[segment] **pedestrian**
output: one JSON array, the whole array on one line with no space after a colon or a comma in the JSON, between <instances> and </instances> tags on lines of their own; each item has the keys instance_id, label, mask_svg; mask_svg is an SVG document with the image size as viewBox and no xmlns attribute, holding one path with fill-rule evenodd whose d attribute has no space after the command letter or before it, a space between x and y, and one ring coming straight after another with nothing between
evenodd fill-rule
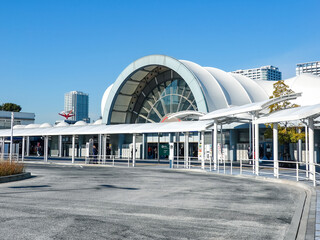
<instances>
[{"instance_id":1,"label":"pedestrian","mask_svg":"<svg viewBox=\"0 0 320 240\"><path fill-rule=\"evenodd\" d=\"M94 144L93 147L93 163L97 163L97 159L98 151L96 146Z\"/></svg>"},{"instance_id":2,"label":"pedestrian","mask_svg":"<svg viewBox=\"0 0 320 240\"><path fill-rule=\"evenodd\" d=\"M154 154L156 160L158 156L157 148L155 146L154 150Z\"/></svg>"}]
</instances>

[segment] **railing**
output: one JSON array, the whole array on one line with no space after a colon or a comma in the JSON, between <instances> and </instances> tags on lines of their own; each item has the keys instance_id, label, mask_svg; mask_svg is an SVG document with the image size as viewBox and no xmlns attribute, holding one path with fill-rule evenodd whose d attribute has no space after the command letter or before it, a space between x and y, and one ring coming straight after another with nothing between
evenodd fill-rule
<instances>
[{"instance_id":1,"label":"railing","mask_svg":"<svg viewBox=\"0 0 320 240\"><path fill-rule=\"evenodd\" d=\"M142 159L136 158L134 166L132 157L120 157L113 155L91 155L79 161L85 161L85 164L93 164L115 166L124 166L128 167L139 166L159 166L176 168L181 169L181 168L188 169L198 169L215 172L220 174L243 175L256 175L275 178L279 178L297 181L311 181L315 187L320 181L320 164L315 164L313 163L308 165L304 162L292 161L287 161L279 160L277 163L272 160L258 160L260 161L249 159L241 159L237 161L232 161L224 159L219 159L215 165L213 159L205 159L204 164L202 164L202 159L197 157L175 156L172 162L168 159ZM0 159L9 160L10 158L9 154L0 154ZM18 154L12 154L12 161L20 161Z\"/></svg>"},{"instance_id":2,"label":"railing","mask_svg":"<svg viewBox=\"0 0 320 240\"><path fill-rule=\"evenodd\" d=\"M0 160L9 161L10 161L10 154L6 153L0 153ZM15 153L11 155L11 161L19 162L20 158L19 160L19 154Z\"/></svg>"}]
</instances>

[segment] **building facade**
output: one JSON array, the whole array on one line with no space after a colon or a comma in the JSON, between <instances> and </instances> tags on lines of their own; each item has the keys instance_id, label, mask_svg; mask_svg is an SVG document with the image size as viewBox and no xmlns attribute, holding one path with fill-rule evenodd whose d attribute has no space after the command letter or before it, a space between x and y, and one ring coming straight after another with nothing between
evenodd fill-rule
<instances>
[{"instance_id":1,"label":"building facade","mask_svg":"<svg viewBox=\"0 0 320 240\"><path fill-rule=\"evenodd\" d=\"M78 91L72 91L65 94L64 105L64 111L67 113L71 111L75 115L70 118L70 120L75 121L84 121L88 123L90 122L89 114L89 99L88 94Z\"/></svg>"},{"instance_id":2,"label":"building facade","mask_svg":"<svg viewBox=\"0 0 320 240\"><path fill-rule=\"evenodd\" d=\"M296 70L296 74L297 76L303 73L310 73L314 75L320 76L320 61L316 61L314 62L310 62L297 64Z\"/></svg>"},{"instance_id":3,"label":"building facade","mask_svg":"<svg viewBox=\"0 0 320 240\"><path fill-rule=\"evenodd\" d=\"M14 126L17 125L23 125L34 124L35 119L35 115L34 113L16 112L14 114ZM7 111L0 111L0 129L7 129L11 128L11 112Z\"/></svg>"},{"instance_id":4,"label":"building facade","mask_svg":"<svg viewBox=\"0 0 320 240\"><path fill-rule=\"evenodd\" d=\"M274 67L274 66L269 65L267 66L263 66L259 68L248 69L244 70L238 70L231 72L233 73L240 74L250 78L251 79L256 80L273 81L277 81L282 79L282 74L279 70L278 67Z\"/></svg>"},{"instance_id":5,"label":"building facade","mask_svg":"<svg viewBox=\"0 0 320 240\"><path fill-rule=\"evenodd\" d=\"M162 55L150 55L138 59L127 66L119 75L112 85L107 87L101 102L101 113L102 119L92 124L88 124L78 119L74 126L62 121L53 127L47 124L36 126L22 126L14 130L15 137L26 136L30 137L43 136L52 136L48 138L51 156L76 157L85 155L88 143L93 142L103 155L111 155L121 159L126 159L133 156L133 145L137 148L136 152L137 158L148 159L167 159L169 149L173 150L175 156L179 158L185 156L197 157L205 155L209 160L212 153L213 140L212 132L220 132L220 138L216 139L220 150L221 158L236 160L248 158L248 149L252 144L252 131L247 122L229 123L226 119L222 129L212 129L212 122L201 121L198 117L217 110L223 112L236 106L254 105L268 100L273 91L273 81L254 80L240 74L228 72L212 67L204 67L191 61L181 60ZM294 103L304 106L320 103L318 91L320 87L320 77L309 74L303 74L283 81L295 92L303 95L294 101ZM270 159L272 150L272 139L265 139L263 132L265 127L261 124L259 134L260 147L259 152L261 158ZM320 159L320 135L317 130L314 141L316 143L317 159ZM0 137L10 136L9 130L1 130ZM72 102L75 94L66 95L66 101ZM294 146L290 147L291 156L296 156ZM66 105L65 111L76 110ZM36 139L31 145L39 144ZM71 148L77 148L75 153Z\"/></svg>"}]
</instances>

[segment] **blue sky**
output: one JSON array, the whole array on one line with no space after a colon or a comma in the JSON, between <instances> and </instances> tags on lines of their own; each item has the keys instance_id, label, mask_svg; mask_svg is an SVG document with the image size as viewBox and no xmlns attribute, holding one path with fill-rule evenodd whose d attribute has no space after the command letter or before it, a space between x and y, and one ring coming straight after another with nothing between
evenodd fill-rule
<instances>
[{"instance_id":1,"label":"blue sky","mask_svg":"<svg viewBox=\"0 0 320 240\"><path fill-rule=\"evenodd\" d=\"M62 118L57 114L64 108L64 93L75 89L89 94L89 110L91 119L96 120L100 115L100 102L105 89L112 84L124 68L136 59L149 54L164 54L180 59L190 60L204 66L212 66L228 71L270 65L278 66L285 79L294 76L296 63L320 60L320 41L319 20L320 1L280 1L240 1L206 1L172 0L150 1L64 0L29 1L0 0L0 103L13 102L22 106L22 111L36 113L36 122L53 122Z\"/></svg>"}]
</instances>

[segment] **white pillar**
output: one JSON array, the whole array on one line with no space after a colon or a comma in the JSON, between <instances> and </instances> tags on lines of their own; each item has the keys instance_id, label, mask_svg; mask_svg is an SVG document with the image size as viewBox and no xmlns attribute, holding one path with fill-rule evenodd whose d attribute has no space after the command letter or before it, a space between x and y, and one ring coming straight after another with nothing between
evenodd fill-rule
<instances>
[{"instance_id":1,"label":"white pillar","mask_svg":"<svg viewBox=\"0 0 320 240\"><path fill-rule=\"evenodd\" d=\"M186 132L185 135L185 141L184 154L185 158L186 168L189 168L189 164L190 166L189 161L189 132Z\"/></svg>"},{"instance_id":2,"label":"white pillar","mask_svg":"<svg viewBox=\"0 0 320 240\"><path fill-rule=\"evenodd\" d=\"M255 124L254 128L255 132L255 154L256 170L255 168L256 172L256 175L259 175L259 124Z\"/></svg>"},{"instance_id":3,"label":"white pillar","mask_svg":"<svg viewBox=\"0 0 320 240\"><path fill-rule=\"evenodd\" d=\"M298 141L298 161L301 162L302 162L302 141L300 138ZM298 131L298 133L302 134L301 133L301 128L299 128Z\"/></svg>"},{"instance_id":4,"label":"white pillar","mask_svg":"<svg viewBox=\"0 0 320 240\"><path fill-rule=\"evenodd\" d=\"M305 125L305 160L306 164L305 162L306 166L306 178L310 177L309 176L309 155L308 150L309 146L308 141L308 127L309 126Z\"/></svg>"},{"instance_id":5,"label":"white pillar","mask_svg":"<svg viewBox=\"0 0 320 240\"><path fill-rule=\"evenodd\" d=\"M142 158L144 161L146 154L147 156L146 149L146 136L145 132L142 136Z\"/></svg>"},{"instance_id":6,"label":"white pillar","mask_svg":"<svg viewBox=\"0 0 320 240\"><path fill-rule=\"evenodd\" d=\"M179 145L179 140L180 134L178 133L176 133L176 148L177 162L177 169L179 166L180 155L179 152L180 152Z\"/></svg>"},{"instance_id":7,"label":"white pillar","mask_svg":"<svg viewBox=\"0 0 320 240\"><path fill-rule=\"evenodd\" d=\"M218 146L217 137L217 121L215 121L214 124L213 135L214 133L213 142L213 158L214 166L214 170L217 170L218 156L218 148L217 144Z\"/></svg>"},{"instance_id":8,"label":"white pillar","mask_svg":"<svg viewBox=\"0 0 320 240\"><path fill-rule=\"evenodd\" d=\"M249 144L250 150L252 153L252 124L249 123L248 126L249 124Z\"/></svg>"},{"instance_id":9,"label":"white pillar","mask_svg":"<svg viewBox=\"0 0 320 240\"><path fill-rule=\"evenodd\" d=\"M314 179L315 166L314 165L315 161L314 160L314 125L313 118L310 118L309 121L309 170L311 174L309 174L309 179L312 180Z\"/></svg>"},{"instance_id":10,"label":"white pillar","mask_svg":"<svg viewBox=\"0 0 320 240\"><path fill-rule=\"evenodd\" d=\"M59 135L58 142L59 153L59 157L62 157L62 135Z\"/></svg>"},{"instance_id":11,"label":"white pillar","mask_svg":"<svg viewBox=\"0 0 320 240\"><path fill-rule=\"evenodd\" d=\"M159 152L160 148L160 133L158 133L158 137L157 140L158 138L157 145L157 156L158 164L160 161L160 154L159 156L160 150Z\"/></svg>"},{"instance_id":12,"label":"white pillar","mask_svg":"<svg viewBox=\"0 0 320 240\"><path fill-rule=\"evenodd\" d=\"M135 167L136 153L136 134L133 134L133 141L132 156L133 154L132 159L132 166ZM158 150L158 156L159 154L159 148Z\"/></svg>"},{"instance_id":13,"label":"white pillar","mask_svg":"<svg viewBox=\"0 0 320 240\"><path fill-rule=\"evenodd\" d=\"M99 154L98 158L99 162L101 160L102 150L102 136L100 133L98 136L98 156Z\"/></svg>"},{"instance_id":14,"label":"white pillar","mask_svg":"<svg viewBox=\"0 0 320 240\"><path fill-rule=\"evenodd\" d=\"M44 136L44 162L48 162L48 136Z\"/></svg>"},{"instance_id":15,"label":"white pillar","mask_svg":"<svg viewBox=\"0 0 320 240\"><path fill-rule=\"evenodd\" d=\"M106 157L107 151L106 152L107 148L106 150L107 136L105 135L103 135L103 157L104 163L106 161Z\"/></svg>"},{"instance_id":16,"label":"white pillar","mask_svg":"<svg viewBox=\"0 0 320 240\"><path fill-rule=\"evenodd\" d=\"M202 149L200 150L202 150L201 161L201 169L204 170L205 168L205 133L203 130L201 133L201 145Z\"/></svg>"},{"instance_id":17,"label":"white pillar","mask_svg":"<svg viewBox=\"0 0 320 240\"><path fill-rule=\"evenodd\" d=\"M75 135L73 135L72 138L72 163L76 162L75 161Z\"/></svg>"},{"instance_id":18,"label":"white pillar","mask_svg":"<svg viewBox=\"0 0 320 240\"><path fill-rule=\"evenodd\" d=\"M27 136L27 142L26 146L27 144L26 149L26 156L29 156L30 154L30 138L31 137Z\"/></svg>"},{"instance_id":19,"label":"white pillar","mask_svg":"<svg viewBox=\"0 0 320 240\"><path fill-rule=\"evenodd\" d=\"M14 114L15 113L11 112L11 127L10 142L10 155L9 159L10 157L10 162L12 161L13 145L13 128L14 118Z\"/></svg>"},{"instance_id":20,"label":"white pillar","mask_svg":"<svg viewBox=\"0 0 320 240\"><path fill-rule=\"evenodd\" d=\"M22 163L24 161L25 149L25 138L23 135L22 140L22 155L21 153Z\"/></svg>"},{"instance_id":21,"label":"white pillar","mask_svg":"<svg viewBox=\"0 0 320 240\"><path fill-rule=\"evenodd\" d=\"M252 150L251 148L252 154L252 165L253 175L255 171L255 130L254 119L254 115L252 115L251 130L252 138L251 142L252 140Z\"/></svg>"},{"instance_id":22,"label":"white pillar","mask_svg":"<svg viewBox=\"0 0 320 240\"><path fill-rule=\"evenodd\" d=\"M279 170L278 153L278 125L279 124L275 123L273 125L273 148L274 164L274 176L278 178L279 176Z\"/></svg>"},{"instance_id":23,"label":"white pillar","mask_svg":"<svg viewBox=\"0 0 320 240\"><path fill-rule=\"evenodd\" d=\"M4 151L5 143L5 139L3 136L2 141L1 145L2 143L1 150L2 148L1 157L3 160L4 156Z\"/></svg>"}]
</instances>

